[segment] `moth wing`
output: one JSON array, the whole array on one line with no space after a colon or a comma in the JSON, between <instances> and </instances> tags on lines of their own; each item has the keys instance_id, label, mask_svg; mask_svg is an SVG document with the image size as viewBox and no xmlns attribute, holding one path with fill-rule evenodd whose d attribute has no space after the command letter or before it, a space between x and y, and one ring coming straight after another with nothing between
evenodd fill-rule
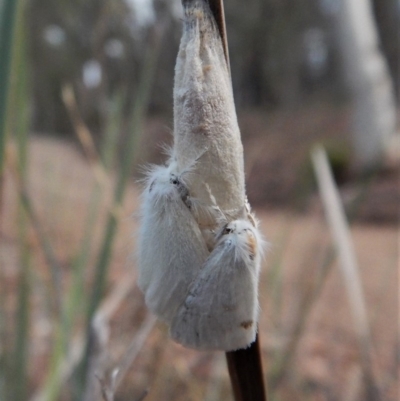
<instances>
[{"instance_id":1,"label":"moth wing","mask_svg":"<svg viewBox=\"0 0 400 401\"><path fill-rule=\"evenodd\" d=\"M173 339L177 342L187 347L202 350L218 350L229 351L247 347L255 338L257 327L258 309L258 280L257 269L253 266L248 266L244 259L235 257L235 247L224 241L214 249L198 276L190 288L187 297L179 309L177 314L172 321L170 332Z\"/></svg>"},{"instance_id":2,"label":"moth wing","mask_svg":"<svg viewBox=\"0 0 400 401\"><path fill-rule=\"evenodd\" d=\"M197 275L201 267L209 254L197 223L173 186L159 180L157 174L154 182L150 176L148 187L143 198L142 218L138 241L138 261L139 273L138 284L145 295L145 301L148 308L162 320L169 322L175 314L177 309L186 296L189 285Z\"/></svg>"}]
</instances>

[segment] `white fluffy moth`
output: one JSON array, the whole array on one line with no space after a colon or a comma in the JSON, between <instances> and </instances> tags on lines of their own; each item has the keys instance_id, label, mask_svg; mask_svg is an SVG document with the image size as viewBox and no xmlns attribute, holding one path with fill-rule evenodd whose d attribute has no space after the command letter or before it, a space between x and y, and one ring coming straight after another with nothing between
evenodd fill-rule
<instances>
[{"instance_id":1,"label":"white fluffy moth","mask_svg":"<svg viewBox=\"0 0 400 401\"><path fill-rule=\"evenodd\" d=\"M259 308L258 303L258 278L260 266L260 238L257 230L248 220L236 220L227 224L219 235L217 243L195 281L191 285L187 296L173 320L170 331L173 339L181 344L191 348L206 350L224 350L228 351L246 347L255 340Z\"/></svg>"},{"instance_id":2,"label":"white fluffy moth","mask_svg":"<svg viewBox=\"0 0 400 401\"><path fill-rule=\"evenodd\" d=\"M246 202L243 165L243 151L233 98L230 75L220 34L206 0L184 0L184 28L176 64L174 90L174 139L173 156L168 165L153 168L148 175L142 201L142 213L138 244L139 286L145 294L145 301L150 310L169 325L172 338L183 345L194 349L231 351L249 346L256 338L258 315L258 279L260 267L261 242L257 227Z\"/></svg>"},{"instance_id":3,"label":"white fluffy moth","mask_svg":"<svg viewBox=\"0 0 400 401\"><path fill-rule=\"evenodd\" d=\"M208 251L198 225L195 220L185 202L188 196L187 190L180 176L175 168L176 164L172 162L167 166L155 166L148 174L146 181L146 187L142 197L141 220L138 249L139 278L138 284L145 295L145 301L149 309L167 323L171 320L180 304L184 299L189 285L196 276L208 255Z\"/></svg>"}]
</instances>

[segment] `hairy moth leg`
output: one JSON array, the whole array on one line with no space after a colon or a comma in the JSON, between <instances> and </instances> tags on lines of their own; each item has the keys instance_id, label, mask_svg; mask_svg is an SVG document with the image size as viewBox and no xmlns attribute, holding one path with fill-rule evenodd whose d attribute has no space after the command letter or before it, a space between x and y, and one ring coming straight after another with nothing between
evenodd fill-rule
<instances>
[{"instance_id":1,"label":"hairy moth leg","mask_svg":"<svg viewBox=\"0 0 400 401\"><path fill-rule=\"evenodd\" d=\"M217 350L230 351L246 347L255 340L259 310L258 297L258 281L261 259L261 237L256 227L246 220L235 220L225 226L219 236L217 244L202 268L198 276L189 289L188 295L172 321L170 330L171 336L175 341L187 347L202 350Z\"/></svg>"},{"instance_id":2,"label":"hairy moth leg","mask_svg":"<svg viewBox=\"0 0 400 401\"><path fill-rule=\"evenodd\" d=\"M138 241L138 257L139 275L138 284L145 295L145 301L148 308L162 320L169 322L186 296L189 285L197 275L201 267L209 254L199 227L186 204L189 194L178 174L174 173L172 165L168 167L160 166L154 168L148 176L145 190L143 194L141 213L141 224Z\"/></svg>"},{"instance_id":3,"label":"hairy moth leg","mask_svg":"<svg viewBox=\"0 0 400 401\"><path fill-rule=\"evenodd\" d=\"M233 98L230 74L227 65L220 35L214 19L206 1L194 0L183 1L185 11L184 30L176 63L174 91L174 152L180 169L186 168L196 157L207 149L204 155L196 162L195 169L198 179L189 180L188 184L191 195L206 203L210 199L203 189L201 182L207 182L221 210L241 210L245 198L244 191L243 151Z\"/></svg>"}]
</instances>

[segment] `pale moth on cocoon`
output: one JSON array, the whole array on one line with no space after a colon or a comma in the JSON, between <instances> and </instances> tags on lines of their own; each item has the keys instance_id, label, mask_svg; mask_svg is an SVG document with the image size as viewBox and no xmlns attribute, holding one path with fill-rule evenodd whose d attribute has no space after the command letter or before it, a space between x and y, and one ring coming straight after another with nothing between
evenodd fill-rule
<instances>
[{"instance_id":1,"label":"pale moth on cocoon","mask_svg":"<svg viewBox=\"0 0 400 401\"><path fill-rule=\"evenodd\" d=\"M258 315L258 280L261 261L262 240L255 220L246 201L244 181L243 150L236 115L229 72L220 35L206 0L183 0L185 14L184 29L176 64L174 90L174 145L168 165L152 168L148 174L142 198L141 217L138 245L139 286L144 293L146 304L150 310L169 325L171 337L177 342L194 349L231 351L249 346L256 338Z\"/></svg>"},{"instance_id":2,"label":"pale moth on cocoon","mask_svg":"<svg viewBox=\"0 0 400 401\"><path fill-rule=\"evenodd\" d=\"M142 196L141 223L138 239L138 256L139 274L138 285L145 295L145 301L148 308L162 320L169 323L186 295L188 286L196 276L209 253L199 227L189 209L184 202L188 196L187 189L175 168L175 164L173 161L168 167L162 166L155 167L149 173L146 180L147 184Z\"/></svg>"},{"instance_id":3,"label":"pale moth on cocoon","mask_svg":"<svg viewBox=\"0 0 400 401\"><path fill-rule=\"evenodd\" d=\"M255 340L256 334L259 309L258 302L258 279L260 267L260 241L258 230L248 221L242 219L233 221L226 225L218 236L217 244L204 265L195 281L191 284L187 297L172 321L170 332L173 339L185 346L201 350L234 350L246 347Z\"/></svg>"}]
</instances>

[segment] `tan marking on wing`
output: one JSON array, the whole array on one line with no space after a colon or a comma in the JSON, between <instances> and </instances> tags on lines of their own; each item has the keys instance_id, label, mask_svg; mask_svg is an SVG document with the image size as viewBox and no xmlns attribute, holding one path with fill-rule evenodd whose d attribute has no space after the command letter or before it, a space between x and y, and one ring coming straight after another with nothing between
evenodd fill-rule
<instances>
[{"instance_id":1,"label":"tan marking on wing","mask_svg":"<svg viewBox=\"0 0 400 401\"><path fill-rule=\"evenodd\" d=\"M210 65L207 65L203 66L203 74L205 74L209 72L212 68L212 66Z\"/></svg>"},{"instance_id":2,"label":"tan marking on wing","mask_svg":"<svg viewBox=\"0 0 400 401\"><path fill-rule=\"evenodd\" d=\"M257 242L255 237L252 232L248 232L247 239L247 244L249 248L251 254L255 255L257 251Z\"/></svg>"},{"instance_id":3,"label":"tan marking on wing","mask_svg":"<svg viewBox=\"0 0 400 401\"><path fill-rule=\"evenodd\" d=\"M201 9L195 9L193 12L194 17L198 19L203 19L204 17L204 11Z\"/></svg>"},{"instance_id":4,"label":"tan marking on wing","mask_svg":"<svg viewBox=\"0 0 400 401\"><path fill-rule=\"evenodd\" d=\"M253 326L253 321L251 320L247 321L245 321L240 324L240 326L244 328L245 329L251 328L252 324Z\"/></svg>"}]
</instances>

